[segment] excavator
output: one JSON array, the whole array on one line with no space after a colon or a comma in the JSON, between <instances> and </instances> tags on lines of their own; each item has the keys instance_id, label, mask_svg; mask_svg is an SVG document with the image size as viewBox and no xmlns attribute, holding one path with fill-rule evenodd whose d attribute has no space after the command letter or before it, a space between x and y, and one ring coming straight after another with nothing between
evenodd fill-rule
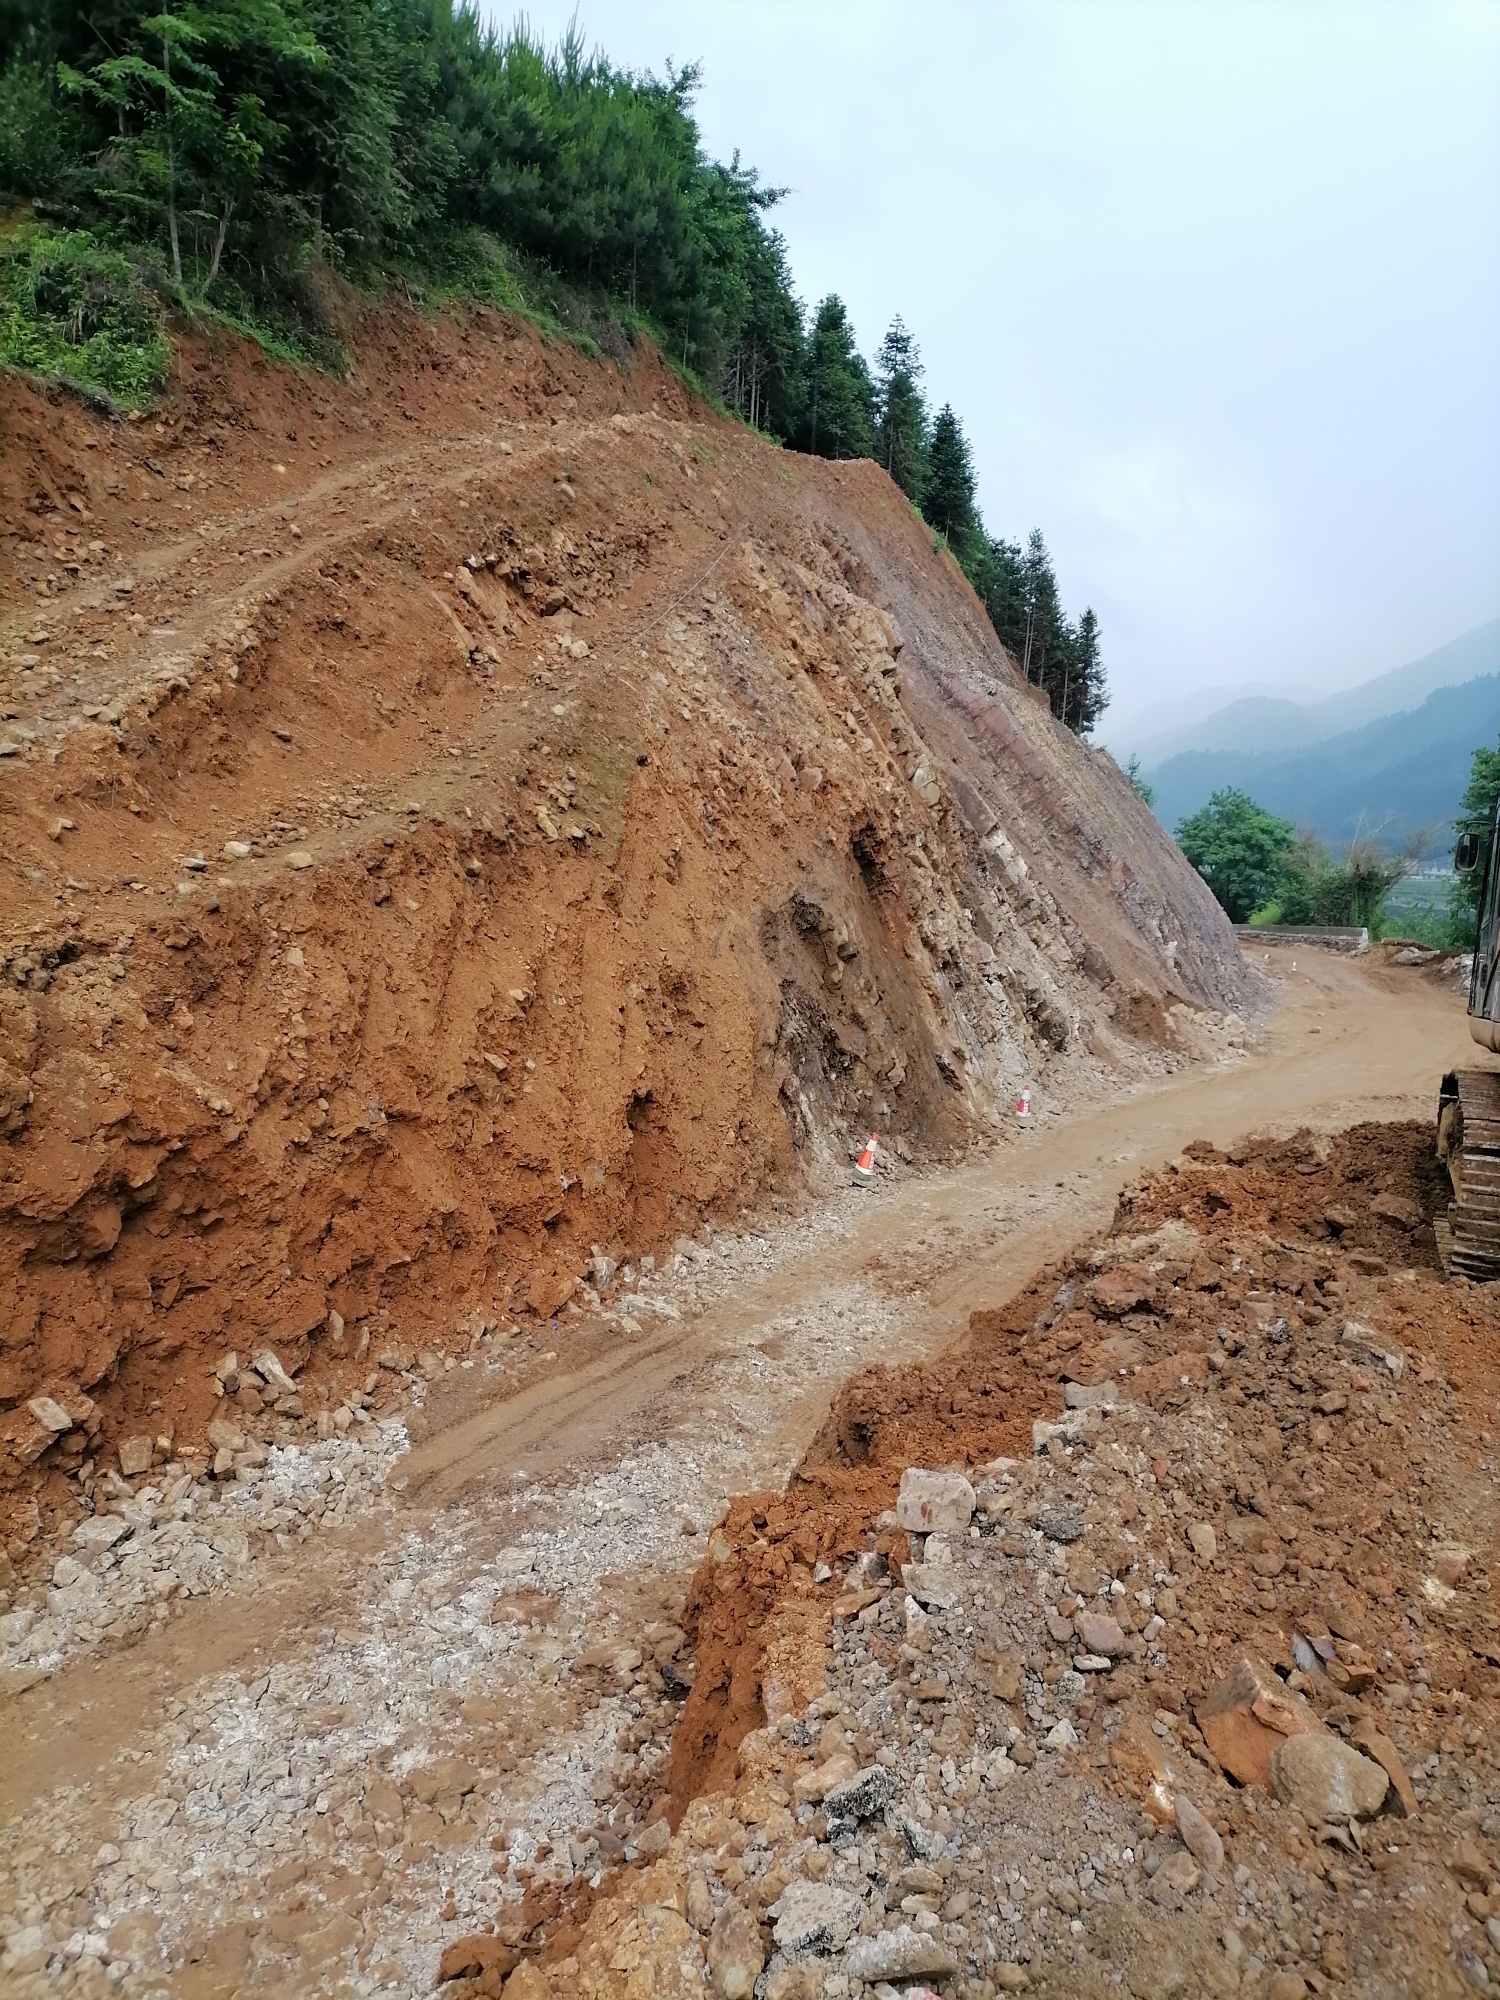
<instances>
[{"instance_id":1,"label":"excavator","mask_svg":"<svg viewBox=\"0 0 1500 2000\"><path fill-rule=\"evenodd\" d=\"M1448 1171L1454 1197L1447 1215L1434 1222L1439 1252L1445 1271L1483 1282L1500 1277L1500 1071L1460 1068L1441 1079L1436 1152ZM1455 871L1472 875L1483 866L1477 932L1468 999L1469 1030L1476 1044L1500 1054L1500 866L1497 862L1499 802L1486 832L1471 828L1460 833L1454 852Z\"/></svg>"}]
</instances>

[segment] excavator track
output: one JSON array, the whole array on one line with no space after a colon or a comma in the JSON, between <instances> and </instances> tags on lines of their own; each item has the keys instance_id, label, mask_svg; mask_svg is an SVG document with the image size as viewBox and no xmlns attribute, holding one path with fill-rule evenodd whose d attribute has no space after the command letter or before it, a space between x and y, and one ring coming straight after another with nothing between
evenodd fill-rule
<instances>
[{"instance_id":1,"label":"excavator track","mask_svg":"<svg viewBox=\"0 0 1500 2000\"><path fill-rule=\"evenodd\" d=\"M1442 1079L1438 1120L1438 1153L1448 1170L1455 1194L1446 1219L1439 1218L1436 1234L1445 1271L1482 1282L1500 1277L1500 1071L1459 1070Z\"/></svg>"}]
</instances>

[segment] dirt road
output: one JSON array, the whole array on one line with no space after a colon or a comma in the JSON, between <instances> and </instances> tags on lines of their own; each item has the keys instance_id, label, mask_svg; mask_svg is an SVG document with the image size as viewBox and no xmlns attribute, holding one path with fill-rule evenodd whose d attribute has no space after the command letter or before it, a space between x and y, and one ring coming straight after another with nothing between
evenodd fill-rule
<instances>
[{"instance_id":1,"label":"dirt road","mask_svg":"<svg viewBox=\"0 0 1500 2000\"><path fill-rule=\"evenodd\" d=\"M728 1493L785 1479L852 1368L934 1351L1071 1241L1107 1222L1120 1184L1202 1136L1226 1144L1244 1133L1425 1114L1440 1072L1469 1049L1458 990L1418 973L1306 955L1278 967L1278 1009L1249 1054L1091 1109L1060 1115L1040 1092L1038 1127L949 1172L904 1178L869 1195L833 1188L801 1216L687 1257L648 1292L650 1334L624 1328L607 1353L571 1370L560 1330L558 1372L503 1400L497 1372L450 1363L409 1423L414 1446L358 1518L313 1532L271 1494L253 1555L227 1592L182 1604L132 1647L69 1661L8 1704L0 1895L13 1927L40 1926L41 1979L65 1913L69 1936L99 1935L125 1970L118 1991L172 1993L415 1990L431 1978L432 1947L493 1905L495 1877L596 1816L595 1799L615 1789L644 1805L658 1786L675 1709L649 1657L671 1660L673 1615L716 1507ZM99 1947L79 1945L66 1964L71 1991L105 1978ZM509 1846L492 1871L491 1831L508 1828ZM387 1842L400 1847L401 1867L376 1865Z\"/></svg>"},{"instance_id":2,"label":"dirt road","mask_svg":"<svg viewBox=\"0 0 1500 2000\"><path fill-rule=\"evenodd\" d=\"M798 1246L794 1232L764 1277L735 1283L731 1296L703 1311L691 1327L552 1379L523 1396L441 1422L403 1466L409 1501L432 1505L474 1482L494 1484L521 1466L536 1475L588 1461L607 1438L623 1444L656 1398L673 1398L697 1370L754 1343L768 1323L849 1286L872 1282L892 1300L921 1301L921 1346L933 1350L964 1330L971 1311L1002 1296L1078 1237L1107 1223L1119 1184L1169 1158L1195 1136L1224 1144L1249 1131L1282 1131L1303 1123L1329 1130L1365 1119L1426 1115L1442 1070L1468 1058L1470 1044L1456 988L1329 956L1277 954L1282 997L1273 1022L1249 1060L1205 1073L1197 1067L1110 1104L1065 1114L1038 1100L1038 1124L975 1161L945 1173L908 1177L868 1195L830 1189L841 1222L837 1242ZM821 1418L823 1403L817 1391L785 1412L769 1449L777 1461L795 1458Z\"/></svg>"}]
</instances>

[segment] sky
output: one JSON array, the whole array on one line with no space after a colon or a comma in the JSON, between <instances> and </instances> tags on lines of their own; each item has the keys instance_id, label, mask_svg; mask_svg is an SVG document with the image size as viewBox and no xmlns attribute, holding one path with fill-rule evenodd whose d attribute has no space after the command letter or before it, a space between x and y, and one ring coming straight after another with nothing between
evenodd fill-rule
<instances>
[{"instance_id":1,"label":"sky","mask_svg":"<svg viewBox=\"0 0 1500 2000\"><path fill-rule=\"evenodd\" d=\"M1098 611L1115 704L1101 731L1206 686L1278 685L1308 698L1400 666L1500 613L1500 0L818 0L590 0L576 9L586 39L632 70L700 62L699 124L710 153L741 156L789 194L776 213L803 301L841 293L867 355L898 312L919 341L932 403L953 402L971 438L989 530L1016 539L1039 525L1052 552L1066 607ZM575 12L571 0L528 6L531 26L553 40Z\"/></svg>"}]
</instances>

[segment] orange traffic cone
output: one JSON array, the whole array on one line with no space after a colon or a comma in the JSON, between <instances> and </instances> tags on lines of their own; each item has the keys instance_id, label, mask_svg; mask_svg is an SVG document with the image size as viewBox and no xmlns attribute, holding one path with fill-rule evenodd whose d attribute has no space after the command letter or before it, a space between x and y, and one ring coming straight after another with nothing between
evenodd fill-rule
<instances>
[{"instance_id":1,"label":"orange traffic cone","mask_svg":"<svg viewBox=\"0 0 1500 2000\"><path fill-rule=\"evenodd\" d=\"M879 1136L872 1131L852 1170L852 1184L857 1187L868 1187L874 1184L874 1156Z\"/></svg>"},{"instance_id":2,"label":"orange traffic cone","mask_svg":"<svg viewBox=\"0 0 1500 2000\"><path fill-rule=\"evenodd\" d=\"M1024 1086L1018 1100L1016 1114L1019 1121L1024 1122L1029 1122L1032 1116L1031 1097L1031 1089L1029 1085Z\"/></svg>"}]
</instances>

